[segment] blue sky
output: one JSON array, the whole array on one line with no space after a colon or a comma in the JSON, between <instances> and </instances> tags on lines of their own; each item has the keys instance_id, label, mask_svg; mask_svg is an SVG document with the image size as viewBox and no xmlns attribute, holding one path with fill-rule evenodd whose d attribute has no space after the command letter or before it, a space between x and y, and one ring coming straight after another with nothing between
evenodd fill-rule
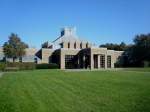
<instances>
[{"instance_id":1,"label":"blue sky","mask_svg":"<svg viewBox=\"0 0 150 112\"><path fill-rule=\"evenodd\" d=\"M132 43L133 38L137 34L146 33L150 33L150 10L149 3L150 5L150 0L0 0L0 46L2 46L4 42L8 40L8 36L13 32L18 34L24 42L28 43L31 47L35 47L40 48L40 45L45 41L52 41L60 35L60 28L67 26L75 26L77 29L77 33L82 39L90 41L98 45L101 44L110 42L115 43L119 43L123 41L127 43Z\"/></svg>"}]
</instances>

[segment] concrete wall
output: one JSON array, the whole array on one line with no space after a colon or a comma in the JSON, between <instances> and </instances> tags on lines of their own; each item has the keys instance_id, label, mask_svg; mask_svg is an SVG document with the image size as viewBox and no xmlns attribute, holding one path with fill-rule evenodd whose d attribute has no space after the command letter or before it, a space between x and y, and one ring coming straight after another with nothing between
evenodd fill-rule
<instances>
[{"instance_id":1,"label":"concrete wall","mask_svg":"<svg viewBox=\"0 0 150 112\"><path fill-rule=\"evenodd\" d=\"M76 42L76 49L80 49L80 42Z\"/></svg>"},{"instance_id":2,"label":"concrete wall","mask_svg":"<svg viewBox=\"0 0 150 112\"><path fill-rule=\"evenodd\" d=\"M28 48L24 50L26 51L25 57L24 55L22 58L22 62L35 62L35 58L36 56L35 55L38 51L38 49L34 48ZM19 59L15 60L18 61L19 61ZM38 62L40 61L39 59Z\"/></svg>"},{"instance_id":3,"label":"concrete wall","mask_svg":"<svg viewBox=\"0 0 150 112\"><path fill-rule=\"evenodd\" d=\"M41 63L49 63L51 61L51 57L54 51L55 50L51 49L42 48L41 50L42 54L42 58Z\"/></svg>"},{"instance_id":4,"label":"concrete wall","mask_svg":"<svg viewBox=\"0 0 150 112\"><path fill-rule=\"evenodd\" d=\"M25 50L26 54L22 57L22 61L25 62L34 62L35 60L34 61L35 55L36 54L38 50L34 48L28 48L26 49ZM4 48L0 48L0 60L2 60L4 56L3 49ZM7 61L13 62L13 59L11 58L7 58ZM19 62L19 59L15 59L16 62Z\"/></svg>"},{"instance_id":5,"label":"concrete wall","mask_svg":"<svg viewBox=\"0 0 150 112\"><path fill-rule=\"evenodd\" d=\"M118 59L121 55L122 57L122 55L124 51L114 51L114 60L116 63Z\"/></svg>"},{"instance_id":6,"label":"concrete wall","mask_svg":"<svg viewBox=\"0 0 150 112\"><path fill-rule=\"evenodd\" d=\"M70 43L70 48L68 49L80 49L80 44L82 47L82 49L89 48L91 48L92 45L90 43L86 42L78 42L74 41L76 42L64 42L62 43L63 47L64 48L68 48L68 43ZM74 44L76 43L76 48L74 48ZM87 46L86 47L86 45L87 45Z\"/></svg>"},{"instance_id":7,"label":"concrete wall","mask_svg":"<svg viewBox=\"0 0 150 112\"><path fill-rule=\"evenodd\" d=\"M114 68L114 65L117 61L120 56L122 56L123 51L117 51L111 50L107 50L107 48L92 48L90 49L91 51L91 55L90 53L91 57L91 69L95 68L94 67L94 63L93 59L94 61L93 56L96 55L105 55L105 68L107 68L107 56L111 56L111 68ZM99 62L98 63L99 65Z\"/></svg>"},{"instance_id":8,"label":"concrete wall","mask_svg":"<svg viewBox=\"0 0 150 112\"><path fill-rule=\"evenodd\" d=\"M26 53L25 56L33 55L33 56L39 51L35 48L29 48L25 49Z\"/></svg>"},{"instance_id":9,"label":"concrete wall","mask_svg":"<svg viewBox=\"0 0 150 112\"><path fill-rule=\"evenodd\" d=\"M86 48L86 42L81 42L82 46L82 49Z\"/></svg>"},{"instance_id":10,"label":"concrete wall","mask_svg":"<svg viewBox=\"0 0 150 112\"><path fill-rule=\"evenodd\" d=\"M68 42L63 42L62 45L63 43L63 48L68 48Z\"/></svg>"},{"instance_id":11,"label":"concrete wall","mask_svg":"<svg viewBox=\"0 0 150 112\"><path fill-rule=\"evenodd\" d=\"M105 55L105 60L107 59L107 48L90 48L90 52L91 54L90 54L91 56L90 57L91 57L91 65L90 66L91 66L91 69L93 69L94 68L94 55ZM105 68L107 68L107 61L105 61ZM98 64L101 64L98 62ZM100 59L97 60L99 61ZM98 58L99 58L99 57ZM99 65L98 66L99 66Z\"/></svg>"},{"instance_id":12,"label":"concrete wall","mask_svg":"<svg viewBox=\"0 0 150 112\"><path fill-rule=\"evenodd\" d=\"M107 54L107 48L91 48L91 53L94 54Z\"/></svg>"},{"instance_id":13,"label":"concrete wall","mask_svg":"<svg viewBox=\"0 0 150 112\"><path fill-rule=\"evenodd\" d=\"M111 68L114 68L114 65L116 61L115 60L115 55L114 50L107 50L107 56L111 56Z\"/></svg>"},{"instance_id":14,"label":"concrete wall","mask_svg":"<svg viewBox=\"0 0 150 112\"><path fill-rule=\"evenodd\" d=\"M80 50L74 49L67 49L63 48L61 49L60 50L60 67L61 69L65 69L65 55L77 55L78 54Z\"/></svg>"},{"instance_id":15,"label":"concrete wall","mask_svg":"<svg viewBox=\"0 0 150 112\"><path fill-rule=\"evenodd\" d=\"M60 67L61 69L65 69L65 55L77 55L80 51L84 54L90 55L90 65L92 70L94 67L94 55L98 55L98 68L100 68L100 55L104 55L105 57L105 68L107 68L107 56L111 56L111 68L114 68L114 64L115 64L119 56L121 56L123 52L121 51L107 50L107 48L93 48L85 49L81 51L80 49L76 50L78 49L68 49L62 48L60 51Z\"/></svg>"}]
</instances>

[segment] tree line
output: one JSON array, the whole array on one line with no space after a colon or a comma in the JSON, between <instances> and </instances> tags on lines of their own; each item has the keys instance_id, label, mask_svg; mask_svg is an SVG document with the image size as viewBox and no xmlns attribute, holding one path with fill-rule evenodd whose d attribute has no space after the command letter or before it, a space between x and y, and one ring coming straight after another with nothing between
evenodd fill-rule
<instances>
[{"instance_id":1,"label":"tree line","mask_svg":"<svg viewBox=\"0 0 150 112\"><path fill-rule=\"evenodd\" d=\"M121 44L108 43L100 45L99 47L104 47L110 50L124 51L125 50L128 48L128 45L123 42L119 43Z\"/></svg>"},{"instance_id":2,"label":"tree line","mask_svg":"<svg viewBox=\"0 0 150 112\"><path fill-rule=\"evenodd\" d=\"M141 67L145 66L146 67L150 66L150 34L140 34L142 35L137 35L133 40L133 44L128 45L123 42L120 44L107 43L99 46L101 47L105 47L111 50L119 50L124 51L123 55L119 60L118 64L121 64L118 66L129 67Z\"/></svg>"}]
</instances>

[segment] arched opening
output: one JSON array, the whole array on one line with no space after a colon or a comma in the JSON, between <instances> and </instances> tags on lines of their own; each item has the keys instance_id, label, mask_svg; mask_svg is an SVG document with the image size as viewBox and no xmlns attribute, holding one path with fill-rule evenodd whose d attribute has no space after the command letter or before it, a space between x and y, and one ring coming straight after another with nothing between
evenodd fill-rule
<instances>
[{"instance_id":1,"label":"arched opening","mask_svg":"<svg viewBox=\"0 0 150 112\"><path fill-rule=\"evenodd\" d=\"M82 49L82 43L80 43L80 49Z\"/></svg>"},{"instance_id":2,"label":"arched opening","mask_svg":"<svg viewBox=\"0 0 150 112\"><path fill-rule=\"evenodd\" d=\"M74 44L74 49L76 49L76 41Z\"/></svg>"},{"instance_id":3,"label":"arched opening","mask_svg":"<svg viewBox=\"0 0 150 112\"><path fill-rule=\"evenodd\" d=\"M68 48L70 48L70 42L68 42Z\"/></svg>"},{"instance_id":4,"label":"arched opening","mask_svg":"<svg viewBox=\"0 0 150 112\"><path fill-rule=\"evenodd\" d=\"M86 44L86 48L88 48L88 41Z\"/></svg>"}]
</instances>

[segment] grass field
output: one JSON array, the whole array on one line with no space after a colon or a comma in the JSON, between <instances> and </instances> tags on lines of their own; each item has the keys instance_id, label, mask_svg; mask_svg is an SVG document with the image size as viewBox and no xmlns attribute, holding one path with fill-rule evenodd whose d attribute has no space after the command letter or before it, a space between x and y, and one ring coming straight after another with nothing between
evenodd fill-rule
<instances>
[{"instance_id":1,"label":"grass field","mask_svg":"<svg viewBox=\"0 0 150 112\"><path fill-rule=\"evenodd\" d=\"M0 79L0 112L150 112L150 74L149 69L139 70L134 69L132 70L125 69L127 70L111 71L94 71L72 72L57 70L39 70L31 71L13 72L5 73Z\"/></svg>"}]
</instances>

